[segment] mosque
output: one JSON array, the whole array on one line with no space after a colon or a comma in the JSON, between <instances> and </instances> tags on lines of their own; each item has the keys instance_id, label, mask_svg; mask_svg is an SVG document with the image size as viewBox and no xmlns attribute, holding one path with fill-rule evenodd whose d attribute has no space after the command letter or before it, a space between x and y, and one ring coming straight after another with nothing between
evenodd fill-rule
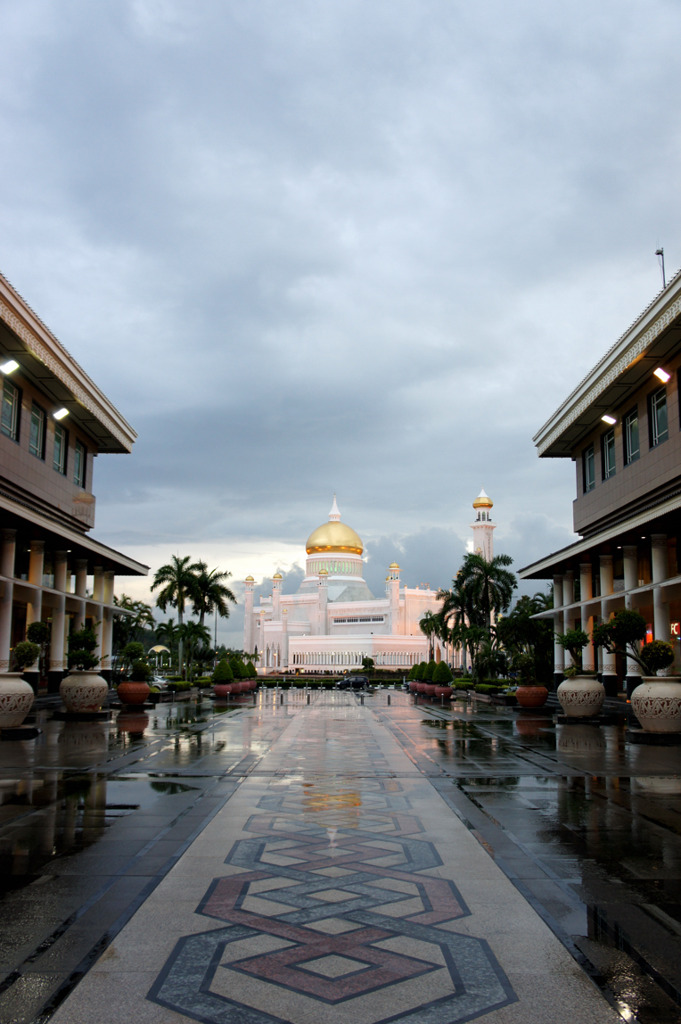
<instances>
[{"instance_id":1,"label":"mosque","mask_svg":"<svg viewBox=\"0 0 681 1024\"><path fill-rule=\"evenodd\" d=\"M364 657L372 658L376 667L404 671L429 658L429 642L418 624L427 612L437 613L441 604L435 591L424 585L409 589L400 579L400 566L394 561L388 568L384 597L375 598L363 577L363 542L355 530L342 522L335 496L328 520L313 531L306 541L306 571L298 593L282 594L283 576L279 573L274 574L272 594L255 605L255 579L250 575L245 582L245 616L244 651L260 653L259 672L342 672L360 669ZM473 549L489 560L493 556L492 533L495 527L491 518L492 500L482 491L473 503L476 514L473 530ZM457 655L435 638L435 660L456 661Z\"/></svg>"}]
</instances>

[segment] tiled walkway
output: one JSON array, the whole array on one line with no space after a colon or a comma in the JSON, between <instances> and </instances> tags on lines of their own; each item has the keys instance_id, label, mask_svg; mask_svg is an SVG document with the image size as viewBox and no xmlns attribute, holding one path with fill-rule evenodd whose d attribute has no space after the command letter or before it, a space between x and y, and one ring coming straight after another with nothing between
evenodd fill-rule
<instances>
[{"instance_id":1,"label":"tiled walkway","mask_svg":"<svg viewBox=\"0 0 681 1024\"><path fill-rule=\"evenodd\" d=\"M507 1024L592 1024L621 1021L571 957L373 713L352 694L325 693L293 715L264 758L236 790L53 1017L54 1024L108 1024L132 1020L145 1024L199 1021L209 1024L375 1024L392 1021L408 1024L446 1024L476 1020ZM276 703L265 714L277 715Z\"/></svg>"}]
</instances>

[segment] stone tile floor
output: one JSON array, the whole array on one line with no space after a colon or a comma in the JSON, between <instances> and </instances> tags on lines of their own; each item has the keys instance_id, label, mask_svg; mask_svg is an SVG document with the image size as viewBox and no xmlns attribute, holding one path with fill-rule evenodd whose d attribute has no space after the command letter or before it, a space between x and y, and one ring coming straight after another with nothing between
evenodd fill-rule
<instances>
[{"instance_id":1,"label":"stone tile floor","mask_svg":"<svg viewBox=\"0 0 681 1024\"><path fill-rule=\"evenodd\" d=\"M0 923L0 1018L3 1022L156 1021L309 1021L352 1022L539 1021L681 1021L678 972L681 785L678 748L630 748L621 725L557 727L550 714L521 715L510 710L455 704L449 709L415 704L410 695L378 692L361 703L355 694L324 693L307 705L305 695L265 696L226 709L162 706L147 714L115 714L105 723L56 722L45 712L37 740L0 743L0 862L5 886ZM607 1002L588 978L597 977Z\"/></svg>"}]
</instances>

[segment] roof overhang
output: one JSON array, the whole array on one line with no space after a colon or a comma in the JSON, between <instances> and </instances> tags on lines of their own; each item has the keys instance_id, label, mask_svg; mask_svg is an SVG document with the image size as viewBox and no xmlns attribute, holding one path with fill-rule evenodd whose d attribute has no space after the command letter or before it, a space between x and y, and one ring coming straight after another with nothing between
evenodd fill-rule
<instances>
[{"instance_id":1,"label":"roof overhang","mask_svg":"<svg viewBox=\"0 0 681 1024\"><path fill-rule=\"evenodd\" d=\"M549 579L555 574L560 574L569 563L575 563L577 559L585 559L593 554L601 552L611 545L633 543L643 530L647 535L658 532L666 532L665 517L678 513L681 508L681 495L676 495L655 507L654 511L646 510L637 515L627 519L625 524L619 523L596 534L557 551L534 563L519 570L517 575L522 579Z\"/></svg>"},{"instance_id":2,"label":"roof overhang","mask_svg":"<svg viewBox=\"0 0 681 1024\"><path fill-rule=\"evenodd\" d=\"M94 440L99 452L127 453L131 451L137 434L120 413L5 278L0 273L0 352L13 358L20 364L22 374L57 405L66 407L72 419Z\"/></svg>"},{"instance_id":3,"label":"roof overhang","mask_svg":"<svg viewBox=\"0 0 681 1024\"><path fill-rule=\"evenodd\" d=\"M556 411L533 438L539 455L545 457L571 457L581 440L598 426L603 415L621 409L626 412L626 404L659 364L663 364L672 351L677 351L681 342L681 271L611 348Z\"/></svg>"}]
</instances>

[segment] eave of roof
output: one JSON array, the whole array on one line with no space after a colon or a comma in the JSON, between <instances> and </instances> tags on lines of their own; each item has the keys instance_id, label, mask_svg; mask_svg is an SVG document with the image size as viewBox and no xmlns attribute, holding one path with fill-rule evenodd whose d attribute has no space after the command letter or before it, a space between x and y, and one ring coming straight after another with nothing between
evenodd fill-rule
<instances>
[{"instance_id":1,"label":"eave of roof","mask_svg":"<svg viewBox=\"0 0 681 1024\"><path fill-rule=\"evenodd\" d=\"M681 273L680 271L609 350L552 415L533 438L539 455L545 457L571 457L580 440L594 429L604 413L610 413L624 405L660 362L664 361L681 343Z\"/></svg>"},{"instance_id":2,"label":"eave of roof","mask_svg":"<svg viewBox=\"0 0 681 1024\"><path fill-rule=\"evenodd\" d=\"M7 354L17 359L21 366L21 372L41 390L68 409L70 414L95 441L99 452L130 452L137 434L120 413L1 273L0 276L0 318L13 333L8 336Z\"/></svg>"}]
</instances>

